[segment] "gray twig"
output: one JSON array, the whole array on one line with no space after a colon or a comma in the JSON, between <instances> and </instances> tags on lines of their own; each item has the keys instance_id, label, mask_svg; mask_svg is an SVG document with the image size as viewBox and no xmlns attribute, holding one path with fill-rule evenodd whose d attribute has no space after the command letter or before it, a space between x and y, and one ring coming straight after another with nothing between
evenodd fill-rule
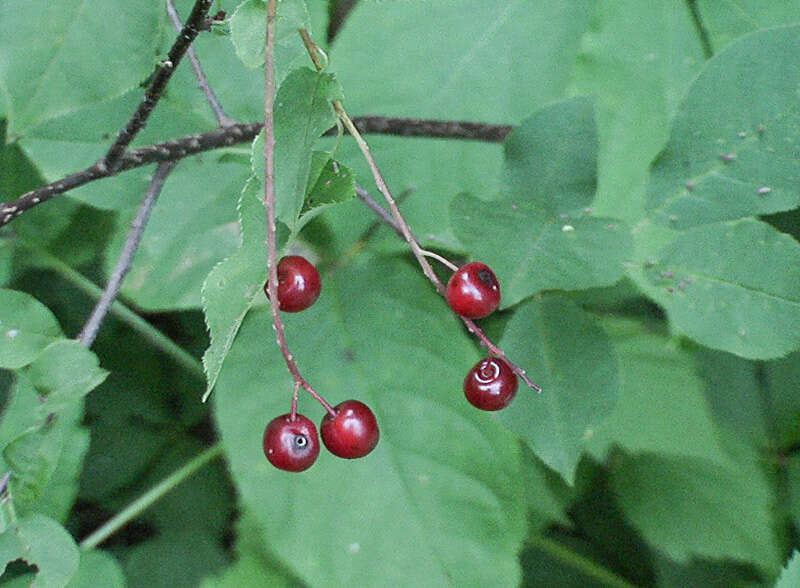
<instances>
[{"instance_id":1,"label":"gray twig","mask_svg":"<svg viewBox=\"0 0 800 588\"><path fill-rule=\"evenodd\" d=\"M198 59L194 48L190 46L187 51L187 55L190 61L196 77L198 81L198 85L200 89L206 97L220 127L229 127L237 122L225 113L216 95L211 87ZM166 3L168 14L176 30L180 31L182 27L182 22L175 6L173 0L167 0Z\"/></svg>"},{"instance_id":2,"label":"gray twig","mask_svg":"<svg viewBox=\"0 0 800 588\"><path fill-rule=\"evenodd\" d=\"M103 293L77 338L80 343L86 347L91 347L108 312L119 292L122 283L131 266L132 262L153 208L166 180L176 163L172 162L163 162L158 165L126 239L122 252L119 257L116 265Z\"/></svg>"},{"instance_id":3,"label":"gray twig","mask_svg":"<svg viewBox=\"0 0 800 588\"><path fill-rule=\"evenodd\" d=\"M145 125L151 113L160 99L167 84L182 58L200 31L209 27L205 17L214 0L196 0L195 4L187 22L183 27L168 54L168 58L161 63L148 88L143 99L126 125L119 133L115 141L106 154L97 165L102 169L106 168L112 170L116 168L122 155L138 133Z\"/></svg>"}]
</instances>

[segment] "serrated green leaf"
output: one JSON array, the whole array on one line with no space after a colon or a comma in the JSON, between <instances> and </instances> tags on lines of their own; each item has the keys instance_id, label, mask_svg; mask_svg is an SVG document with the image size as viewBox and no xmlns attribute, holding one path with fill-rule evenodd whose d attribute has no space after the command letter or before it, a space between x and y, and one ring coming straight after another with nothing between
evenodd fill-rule
<instances>
[{"instance_id":1,"label":"serrated green leaf","mask_svg":"<svg viewBox=\"0 0 800 588\"><path fill-rule=\"evenodd\" d=\"M0 67L0 95L8 105L9 131L12 136L24 135L30 127L81 107L113 98L136 86L153 69L154 61L153 52L163 33L159 23L163 8L147 0L107 2L91 7L63 0L4 3L0 7L0 38L4 39L5 57ZM36 52L28 50L35 45Z\"/></svg>"},{"instance_id":2,"label":"serrated green leaf","mask_svg":"<svg viewBox=\"0 0 800 588\"><path fill-rule=\"evenodd\" d=\"M623 275L623 264L633 247L627 229L616 220L593 217L589 208L595 190L596 142L591 101L584 99L571 99L542 109L513 131L505 142L507 187L502 201L485 201L466 195L457 196L451 203L450 216L455 233L474 258L490 265L497 274L502 284L502 307L508 307L538 291L548 289L578 289L612 284Z\"/></svg>"},{"instance_id":3,"label":"serrated green leaf","mask_svg":"<svg viewBox=\"0 0 800 588\"><path fill-rule=\"evenodd\" d=\"M48 309L28 294L8 289L0 289L0 368L16 369L31 363L45 347L61 336L61 330L56 319Z\"/></svg>"},{"instance_id":4,"label":"serrated green leaf","mask_svg":"<svg viewBox=\"0 0 800 588\"><path fill-rule=\"evenodd\" d=\"M310 19L304 0L282 0L276 7L275 58L275 71L276 83L280 83L289 71L289 70L307 60L305 47L298 33L298 28L310 29ZM265 61L266 31L266 3L262 0L245 0L236 9L230 19L231 39L240 60L249 68L261 67Z\"/></svg>"},{"instance_id":5,"label":"serrated green leaf","mask_svg":"<svg viewBox=\"0 0 800 588\"><path fill-rule=\"evenodd\" d=\"M80 554L74 541L67 531L55 521L42 515L35 514L18 520L15 526L0 535L0 561L3 567L10 561L22 559L38 568L35 584L39 588L60 588L66 585L78 570Z\"/></svg>"},{"instance_id":6,"label":"serrated green leaf","mask_svg":"<svg viewBox=\"0 0 800 588\"><path fill-rule=\"evenodd\" d=\"M726 468L700 459L644 454L621 460L612 471L612 484L621 508L630 521L641 533L645 539L678 561L684 562L693 556L703 556L714 559L729 558L757 564L766 571L774 571L779 564L779 552L773 530L771 507L774 496L757 466Z\"/></svg>"},{"instance_id":7,"label":"serrated green leaf","mask_svg":"<svg viewBox=\"0 0 800 588\"><path fill-rule=\"evenodd\" d=\"M202 294L205 319L210 335L210 344L203 357L203 362L208 384L203 399L207 398L214 386L225 358L230 350L241 323L267 279L266 220L266 212L263 204L261 183L252 177L243 189L238 206L242 238L240 248L231 256L212 269L204 282Z\"/></svg>"},{"instance_id":8,"label":"serrated green leaf","mask_svg":"<svg viewBox=\"0 0 800 588\"><path fill-rule=\"evenodd\" d=\"M324 165L316 177L315 182L309 188L298 224L301 227L321 212L333 205L345 202L353 198L355 194L355 178L351 169L326 156Z\"/></svg>"},{"instance_id":9,"label":"serrated green leaf","mask_svg":"<svg viewBox=\"0 0 800 588\"><path fill-rule=\"evenodd\" d=\"M716 426L704 394L703 382L697 377L695 363L691 355L680 348L677 339L654 334L634 321L606 319L603 324L610 337L619 360L620 372L620 393L615 409L606 421L597 427L588 443L591 452L601 460L613 445L632 453L649 451L660 454L701 458L725 465L732 465L716 437ZM676 427L680 429L680 435L675 434Z\"/></svg>"},{"instance_id":10,"label":"serrated green leaf","mask_svg":"<svg viewBox=\"0 0 800 588\"><path fill-rule=\"evenodd\" d=\"M557 472L570 484L574 483L575 468L589 438L610 414L617 400L619 386L616 356L608 338L586 313L573 303L556 294L529 301L519 307L510 320L499 344L509 358L526 370L530 378L542 387L540 395L521 384L513 405L499 414L499 420L522 438L542 461Z\"/></svg>"},{"instance_id":11,"label":"serrated green leaf","mask_svg":"<svg viewBox=\"0 0 800 588\"><path fill-rule=\"evenodd\" d=\"M650 163L667 141L670 121L686 88L705 60L688 10L682 2L642 2L638 0L599 0L592 3L590 26L583 35L580 53L571 72L570 94L591 95L595 103L600 143L598 155L598 191L592 207L597 215L608 215L632 222L644 216L645 186Z\"/></svg>"},{"instance_id":12,"label":"serrated green leaf","mask_svg":"<svg viewBox=\"0 0 800 588\"><path fill-rule=\"evenodd\" d=\"M700 226L672 236L665 246L652 248L658 252L638 266L630 269L630 274L645 293L665 308L674 329L707 346L752 359L767 359L784 355L800 345L800 245L789 236L778 232L767 224L751 219ZM639 250L648 249L649 234L643 230L637 237L645 242L637 245Z\"/></svg>"},{"instance_id":13,"label":"serrated green leaf","mask_svg":"<svg viewBox=\"0 0 800 588\"><path fill-rule=\"evenodd\" d=\"M523 499L519 482L519 456L516 443L491 417L470 407L460 392L464 371L478 356L456 320L418 272L398 259L365 259L362 254L353 265L323 276L323 294L312 309L284 318L293 353L307 378L333 403L357 397L371 406L381 426L381 442L367 458L344 462L324 452L309 471L294 476L273 468L264 458L260 440L268 420L289 410L292 382L272 337L268 311L250 313L226 362L215 394L216 415L231 469L243 503L263 528L263 539L293 573L310 585L474 585L517 586L520 577L516 557L524 532ZM300 410L315 420L322 411L305 396L300 399Z\"/></svg>"},{"instance_id":14,"label":"serrated green leaf","mask_svg":"<svg viewBox=\"0 0 800 588\"><path fill-rule=\"evenodd\" d=\"M800 65L793 56L800 48L800 26L762 30L732 44L710 61L692 85L673 122L670 141L652 167L648 191L647 214L655 222L681 229L714 222L791 209L800 204L800 163L796 144L800 139L800 104L797 99L797 88L800 83Z\"/></svg>"},{"instance_id":15,"label":"serrated green leaf","mask_svg":"<svg viewBox=\"0 0 800 588\"><path fill-rule=\"evenodd\" d=\"M332 74L318 73L306 68L293 70L281 85L275 98L275 174L276 218L286 224L290 229L294 229L305 199L313 153L312 149L320 135L335 124L336 118L331 102L342 98L342 89ZM254 173L258 179L264 178L263 132L253 144L252 159Z\"/></svg>"}]
</instances>

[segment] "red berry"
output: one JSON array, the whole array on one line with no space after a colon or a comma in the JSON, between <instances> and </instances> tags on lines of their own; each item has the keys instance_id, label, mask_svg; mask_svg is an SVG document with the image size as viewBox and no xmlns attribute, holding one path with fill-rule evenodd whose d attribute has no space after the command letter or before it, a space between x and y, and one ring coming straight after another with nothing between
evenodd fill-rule
<instances>
[{"instance_id":1,"label":"red berry","mask_svg":"<svg viewBox=\"0 0 800 588\"><path fill-rule=\"evenodd\" d=\"M278 300L280 310L287 312L299 312L312 306L319 296L321 289L321 278L315 267L302 256L286 256L280 260L277 267L278 279ZM266 284L264 288L269 297L268 290Z\"/></svg>"},{"instance_id":2,"label":"red berry","mask_svg":"<svg viewBox=\"0 0 800 588\"><path fill-rule=\"evenodd\" d=\"M303 415L297 414L293 421L290 414L284 414L272 420L266 427L263 438L263 449L267 458L276 468L287 471L296 472L304 471L313 465L320 451L317 429L312 421Z\"/></svg>"},{"instance_id":3,"label":"red berry","mask_svg":"<svg viewBox=\"0 0 800 588\"><path fill-rule=\"evenodd\" d=\"M446 290L446 298L449 305L454 312L461 316L473 319L482 318L490 314L500 305L500 287L497 278L491 269L483 263L473 262L461 267L453 274L448 282Z\"/></svg>"},{"instance_id":4,"label":"red berry","mask_svg":"<svg viewBox=\"0 0 800 588\"><path fill-rule=\"evenodd\" d=\"M515 396L518 386L517 377L508 363L501 358L489 357L478 362L469 372L464 381L464 392L467 399L472 405L482 410L493 411L502 409L509 405Z\"/></svg>"},{"instance_id":5,"label":"red berry","mask_svg":"<svg viewBox=\"0 0 800 588\"><path fill-rule=\"evenodd\" d=\"M320 430L323 443L330 452L339 457L350 459L363 457L372 451L379 441L379 430L376 418L368 406L356 400L347 400L334 407L336 415L326 414L321 423Z\"/></svg>"}]
</instances>

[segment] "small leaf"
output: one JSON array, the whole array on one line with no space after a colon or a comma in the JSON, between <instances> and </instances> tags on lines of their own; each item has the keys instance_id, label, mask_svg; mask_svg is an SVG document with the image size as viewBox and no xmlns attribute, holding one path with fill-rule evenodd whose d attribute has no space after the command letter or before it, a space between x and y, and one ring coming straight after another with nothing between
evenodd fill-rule
<instances>
[{"instance_id":1,"label":"small leaf","mask_svg":"<svg viewBox=\"0 0 800 588\"><path fill-rule=\"evenodd\" d=\"M310 20L304 0L282 0L276 9L275 57L276 83L280 83L289 71L304 60L306 53L303 43L297 31L302 28L310 29ZM266 33L266 3L262 0L246 0L237 7L230 20L231 38L239 58L249 68L261 67L265 61Z\"/></svg>"},{"instance_id":2,"label":"small leaf","mask_svg":"<svg viewBox=\"0 0 800 588\"><path fill-rule=\"evenodd\" d=\"M95 588L98 584L98 579L102 578L103 588L124 588L126 584L124 575L120 566L115 558L106 551L98 550L93 550L81 553L79 567L76 573L67 584L67 588Z\"/></svg>"},{"instance_id":3,"label":"small leaf","mask_svg":"<svg viewBox=\"0 0 800 588\"><path fill-rule=\"evenodd\" d=\"M318 214L332 205L348 201L355 196L355 178L351 169L330 158L327 153L322 153L325 157L323 166L319 174L310 178L316 178L313 185L309 186L298 226L301 227Z\"/></svg>"},{"instance_id":4,"label":"small leaf","mask_svg":"<svg viewBox=\"0 0 800 588\"><path fill-rule=\"evenodd\" d=\"M792 209L800 204L800 163L796 144L800 139L800 107L797 100L797 88L800 83L800 65L794 57L800 49L800 25L759 31L732 44L710 61L691 87L673 122L671 136L665 149L653 165L648 192L647 213L655 222L681 229L709 223Z\"/></svg>"},{"instance_id":5,"label":"small leaf","mask_svg":"<svg viewBox=\"0 0 800 588\"><path fill-rule=\"evenodd\" d=\"M24 366L33 361L46 346L61 336L61 331L56 319L48 309L28 294L8 289L0 289L0 368L16 369Z\"/></svg>"},{"instance_id":6,"label":"small leaf","mask_svg":"<svg viewBox=\"0 0 800 588\"><path fill-rule=\"evenodd\" d=\"M22 559L38 568L35 584L38 588L60 588L66 585L78 570L80 556L77 546L68 532L56 522L45 516L35 514L18 520L16 526L0 534L0 561L4 567L8 562L18 559Z\"/></svg>"},{"instance_id":7,"label":"small leaf","mask_svg":"<svg viewBox=\"0 0 800 588\"><path fill-rule=\"evenodd\" d=\"M30 506L38 499L56 468L62 449L62 436L61 427L51 425L35 429L20 436L6 446L3 451L3 458L14 473L11 486L15 502L25 506Z\"/></svg>"},{"instance_id":8,"label":"small leaf","mask_svg":"<svg viewBox=\"0 0 800 588\"><path fill-rule=\"evenodd\" d=\"M26 369L41 398L42 405L39 413L43 416L63 410L66 406L75 404L105 380L108 375L107 371L99 368L97 356L76 341L68 340L53 343Z\"/></svg>"},{"instance_id":9,"label":"small leaf","mask_svg":"<svg viewBox=\"0 0 800 588\"><path fill-rule=\"evenodd\" d=\"M705 345L752 359L767 359L784 355L800 345L800 244L765 223L750 219L700 226L676 235L649 260L629 273L648 295L665 308L673 328ZM647 238L644 231L640 238Z\"/></svg>"},{"instance_id":10,"label":"small leaf","mask_svg":"<svg viewBox=\"0 0 800 588\"><path fill-rule=\"evenodd\" d=\"M267 279L266 224L265 209L263 204L261 183L252 177L244 187L238 205L242 238L241 246L234 254L214 267L205 280L202 291L205 320L210 333L210 344L203 357L203 362L208 384L203 400L207 398L215 384L224 360L228 353L241 323Z\"/></svg>"},{"instance_id":11,"label":"small leaf","mask_svg":"<svg viewBox=\"0 0 800 588\"><path fill-rule=\"evenodd\" d=\"M577 463L590 438L612 411L617 400L619 384L616 355L606 334L575 304L560 296L550 295L540 299L534 299L520 306L510 320L499 344L511 360L525 369L530 378L544 389L538 394L522 385L511 407L499 413L499 420L526 441L538 457L557 472L569 483L573 483Z\"/></svg>"}]
</instances>

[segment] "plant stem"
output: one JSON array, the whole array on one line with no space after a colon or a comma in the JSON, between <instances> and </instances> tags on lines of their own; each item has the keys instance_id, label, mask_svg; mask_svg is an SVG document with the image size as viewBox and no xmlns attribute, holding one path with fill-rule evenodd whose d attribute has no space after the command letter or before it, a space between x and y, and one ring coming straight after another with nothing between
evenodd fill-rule
<instances>
[{"instance_id":1,"label":"plant stem","mask_svg":"<svg viewBox=\"0 0 800 588\"><path fill-rule=\"evenodd\" d=\"M86 552L93 549L129 522L141 514L154 503L196 472L209 462L222 454L222 443L217 443L207 449L157 484L80 542L79 547Z\"/></svg>"},{"instance_id":2,"label":"plant stem","mask_svg":"<svg viewBox=\"0 0 800 588\"><path fill-rule=\"evenodd\" d=\"M702 19L696 0L685 0L702 47L705 58L710 59L714 54L713 48L708 31Z\"/></svg>"},{"instance_id":3,"label":"plant stem","mask_svg":"<svg viewBox=\"0 0 800 588\"><path fill-rule=\"evenodd\" d=\"M143 99L125 126L118 134L117 138L106 154L98 164L102 168L113 170L118 164L120 158L137 134L145 125L149 117L162 95L181 59L201 30L205 28L206 15L214 0L196 0L190 15L169 52L167 59L162 62L147 90Z\"/></svg>"},{"instance_id":4,"label":"plant stem","mask_svg":"<svg viewBox=\"0 0 800 588\"><path fill-rule=\"evenodd\" d=\"M200 380L205 381L205 374L199 361L156 328L129 308L117 300L110 306L110 312L138 333L152 345L171 357L188 372ZM100 300L104 291L70 266L48 252L36 246L20 241L19 243L35 254L41 261L43 266L51 268L92 298Z\"/></svg>"},{"instance_id":5,"label":"plant stem","mask_svg":"<svg viewBox=\"0 0 800 588\"><path fill-rule=\"evenodd\" d=\"M235 124L203 133L199 133L128 151L119 156L115 167L111 169L98 163L26 193L14 200L0 205L0 227L4 226L28 210L56 196L91 182L115 175L122 172L154 163L179 160L192 155L238 144L250 142L256 137L263 127L261 122ZM436 137L494 142L501 142L510 131L510 126L466 122L365 116L352 120L362 134L392 134L402 136ZM325 134L335 134L338 128L334 127Z\"/></svg>"},{"instance_id":6,"label":"plant stem","mask_svg":"<svg viewBox=\"0 0 800 588\"><path fill-rule=\"evenodd\" d=\"M153 208L167 178L174 166L175 162L165 162L158 165L141 205L132 224L119 258L103 293L77 338L79 342L87 348L91 347L108 312L119 292L123 281L131 266Z\"/></svg>"},{"instance_id":7,"label":"plant stem","mask_svg":"<svg viewBox=\"0 0 800 588\"><path fill-rule=\"evenodd\" d=\"M567 548L556 541L540 535L536 535L528 539L529 544L539 550L577 570L583 574L598 581L605 586L616 588L637 588L619 575L588 558Z\"/></svg>"},{"instance_id":8,"label":"plant stem","mask_svg":"<svg viewBox=\"0 0 800 588\"><path fill-rule=\"evenodd\" d=\"M274 100L275 90L274 67L274 41L276 0L267 0L267 29L266 33L264 129L265 133L264 150L265 172L265 203L267 219L268 277L267 287L270 306L277 343L280 349L287 367L295 382L295 391L298 386L303 388L323 406L330 415L335 416L334 408L321 396L313 388L301 374L288 345L280 313L277 289L278 284L276 230L274 170L275 139L274 134ZM296 401L292 401L292 415L296 417Z\"/></svg>"},{"instance_id":9,"label":"plant stem","mask_svg":"<svg viewBox=\"0 0 800 588\"><path fill-rule=\"evenodd\" d=\"M396 225L400 228L403 237L408 244L421 269L440 295L445 296L445 288L426 258L425 253L414 236L408 223L400 211L395 200L389 191L388 186L380 171L368 145L347 114L339 100L331 102L337 115L356 142L370 169L379 192L384 196ZM494 344L472 320L464 317L459 317L468 329L470 333L475 334L493 355L500 357L508 363L514 373L520 377L528 386L541 393L542 389L529 378L524 370L508 358L502 350ZM314 64L318 71L322 71L323 65L319 58L317 47L306 30L300 28L299 33Z\"/></svg>"},{"instance_id":10,"label":"plant stem","mask_svg":"<svg viewBox=\"0 0 800 588\"><path fill-rule=\"evenodd\" d=\"M235 120L227 115L221 105L216 95L210 85L207 77L201 66L193 47L189 46L187 54L198 82L198 86L205 96L217 120L219 126L223 128L231 126L235 124ZM175 6L173 0L167 0L166 4L169 17L175 27L176 31L180 32L182 27L182 22Z\"/></svg>"}]
</instances>

